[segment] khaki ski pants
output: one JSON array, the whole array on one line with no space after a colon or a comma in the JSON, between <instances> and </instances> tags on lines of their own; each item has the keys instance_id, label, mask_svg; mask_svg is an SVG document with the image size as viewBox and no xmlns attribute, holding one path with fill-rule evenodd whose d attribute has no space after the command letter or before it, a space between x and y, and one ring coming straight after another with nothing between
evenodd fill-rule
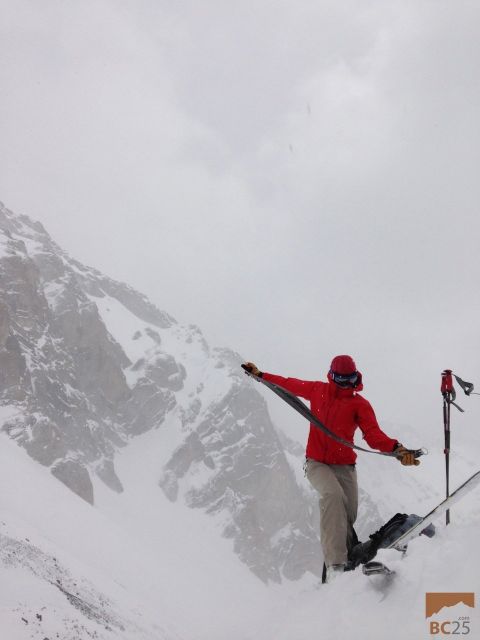
<instances>
[{"instance_id":1,"label":"khaki ski pants","mask_svg":"<svg viewBox=\"0 0 480 640\"><path fill-rule=\"evenodd\" d=\"M319 494L320 518L320 535L325 564L329 565L347 563L348 549L353 545L353 526L357 516L358 504L358 489L356 468L352 465L329 465L307 458L306 465L306 477Z\"/></svg>"}]
</instances>

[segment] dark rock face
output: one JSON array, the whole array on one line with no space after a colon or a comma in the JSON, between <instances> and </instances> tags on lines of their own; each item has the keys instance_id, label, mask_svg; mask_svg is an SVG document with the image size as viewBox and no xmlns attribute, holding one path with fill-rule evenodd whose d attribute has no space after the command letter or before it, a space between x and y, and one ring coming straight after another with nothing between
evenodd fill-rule
<instances>
[{"instance_id":1,"label":"dark rock face","mask_svg":"<svg viewBox=\"0 0 480 640\"><path fill-rule=\"evenodd\" d=\"M185 499L189 505L204 508L208 513L229 512L230 519L224 530L224 535L233 538L235 550L261 579L279 581L282 574L291 579L297 579L304 573L307 561L310 570L315 573L321 570L316 536L309 521L305 500L292 473L279 441L272 428L264 400L235 374L231 389L219 402L211 405L206 416L175 451L167 464L161 484L167 496L174 500L178 494L178 484L191 473L203 466L208 479L199 487L186 485Z\"/></svg>"},{"instance_id":2,"label":"dark rock face","mask_svg":"<svg viewBox=\"0 0 480 640\"><path fill-rule=\"evenodd\" d=\"M221 519L223 535L232 539L234 551L263 581L300 578L307 570L319 576L321 567L315 508L308 486L298 484L285 450L272 424L264 400L239 369L240 356L226 349L210 349L197 326L181 326L133 289L71 259L51 239L41 225L11 212L0 204L0 406L3 429L77 495L93 505L95 477L100 478L111 490L122 493L123 485L115 470L115 454L133 438L153 429L177 429L176 445L167 454L167 464L159 470L160 488L171 501L179 500Z\"/></svg>"},{"instance_id":3,"label":"dark rock face","mask_svg":"<svg viewBox=\"0 0 480 640\"><path fill-rule=\"evenodd\" d=\"M94 495L92 482L88 471L84 465L75 460L66 459L57 461L51 468L52 474L62 482L76 494L88 502L93 505Z\"/></svg>"},{"instance_id":4,"label":"dark rock face","mask_svg":"<svg viewBox=\"0 0 480 640\"><path fill-rule=\"evenodd\" d=\"M158 310L144 298L128 287L112 281L70 259L51 239L42 227L23 216L16 216L1 206L0 212L0 399L3 405L13 404L23 411L17 417L6 422L3 427L24 446L33 458L55 470L55 475L88 501L93 503L93 489L84 477L93 471L113 490L122 491L122 485L114 471L114 455L116 448L125 444L130 433L140 433L161 422L175 400L168 391L146 376L136 390L127 385L124 371L132 365L122 348L109 333L90 294L105 298L108 290L122 298L131 310L136 304L139 315L167 328L175 321ZM71 456L66 467L59 464L67 455ZM170 369L175 366L173 356L169 362ZM154 374L161 377L161 369Z\"/></svg>"}]
</instances>

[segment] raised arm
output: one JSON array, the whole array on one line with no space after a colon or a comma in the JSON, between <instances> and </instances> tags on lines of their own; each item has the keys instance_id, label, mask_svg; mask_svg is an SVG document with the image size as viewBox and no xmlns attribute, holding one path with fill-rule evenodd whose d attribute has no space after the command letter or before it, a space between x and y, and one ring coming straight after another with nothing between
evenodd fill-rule
<instances>
[{"instance_id":1,"label":"raised arm","mask_svg":"<svg viewBox=\"0 0 480 640\"><path fill-rule=\"evenodd\" d=\"M264 379L278 385L297 396L310 400L314 384L314 381L307 381L290 377L286 378L281 376L265 372L263 375Z\"/></svg>"},{"instance_id":2,"label":"raised arm","mask_svg":"<svg viewBox=\"0 0 480 640\"><path fill-rule=\"evenodd\" d=\"M242 367L251 374L255 376L262 377L266 380L278 385L297 396L310 400L315 381L307 381L294 378L287 378L277 375L260 371L256 365L250 361L242 365Z\"/></svg>"}]
</instances>

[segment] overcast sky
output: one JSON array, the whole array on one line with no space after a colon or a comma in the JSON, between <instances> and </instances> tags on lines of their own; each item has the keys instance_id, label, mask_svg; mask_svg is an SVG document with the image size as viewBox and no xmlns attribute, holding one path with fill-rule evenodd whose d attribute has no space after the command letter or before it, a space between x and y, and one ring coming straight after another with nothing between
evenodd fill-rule
<instances>
[{"instance_id":1,"label":"overcast sky","mask_svg":"<svg viewBox=\"0 0 480 640\"><path fill-rule=\"evenodd\" d=\"M229 346L268 371L312 379L324 376L332 355L351 352L365 376L365 393L383 419L410 423L414 428L441 431L440 372L447 366L480 384L479 216L480 118L480 3L476 0L241 0L169 1L155 0L0 0L0 136L0 198L11 209L40 220L52 236L74 257L140 289L181 322L198 324L212 345ZM460 417L468 431L480 415L480 399L470 398L468 415Z\"/></svg>"}]
</instances>

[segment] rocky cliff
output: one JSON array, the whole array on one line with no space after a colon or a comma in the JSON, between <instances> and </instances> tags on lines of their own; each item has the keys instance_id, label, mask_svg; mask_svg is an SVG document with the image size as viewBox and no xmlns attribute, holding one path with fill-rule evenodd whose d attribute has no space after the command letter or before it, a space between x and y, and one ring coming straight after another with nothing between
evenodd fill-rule
<instances>
[{"instance_id":1,"label":"rocky cliff","mask_svg":"<svg viewBox=\"0 0 480 640\"><path fill-rule=\"evenodd\" d=\"M0 415L3 429L70 489L94 505L97 478L118 494L125 488L115 468L116 453L133 439L152 429L170 430L169 447L158 470L158 486L172 502L180 500L220 519L223 535L232 539L235 552L262 580L298 579L306 572L321 573L316 504L306 484L299 485L289 460L293 459L271 422L264 399L239 369L240 356L229 350L209 347L197 326L182 326L135 290L75 261L56 245L42 226L23 215L17 215L0 205Z\"/></svg>"}]
</instances>

